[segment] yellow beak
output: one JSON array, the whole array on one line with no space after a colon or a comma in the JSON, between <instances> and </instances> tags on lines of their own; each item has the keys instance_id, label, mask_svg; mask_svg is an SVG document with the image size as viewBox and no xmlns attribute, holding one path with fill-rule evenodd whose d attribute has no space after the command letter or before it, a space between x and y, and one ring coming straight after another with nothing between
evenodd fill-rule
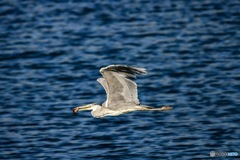
<instances>
[{"instance_id":1,"label":"yellow beak","mask_svg":"<svg viewBox=\"0 0 240 160\"><path fill-rule=\"evenodd\" d=\"M73 109L73 113L75 114L79 111L90 110L91 106L89 103L88 105L76 107Z\"/></svg>"}]
</instances>

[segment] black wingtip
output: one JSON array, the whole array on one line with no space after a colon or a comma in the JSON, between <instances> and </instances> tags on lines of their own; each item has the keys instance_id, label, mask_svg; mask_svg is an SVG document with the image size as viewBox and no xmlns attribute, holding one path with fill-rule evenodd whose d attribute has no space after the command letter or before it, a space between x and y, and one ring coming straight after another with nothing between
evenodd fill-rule
<instances>
[{"instance_id":1,"label":"black wingtip","mask_svg":"<svg viewBox=\"0 0 240 160\"><path fill-rule=\"evenodd\" d=\"M139 74L147 74L147 72L145 68L140 68L134 67L123 65L110 65L106 67L105 67L100 70L100 72L103 72L104 70L108 70L116 72L122 72L134 75Z\"/></svg>"}]
</instances>

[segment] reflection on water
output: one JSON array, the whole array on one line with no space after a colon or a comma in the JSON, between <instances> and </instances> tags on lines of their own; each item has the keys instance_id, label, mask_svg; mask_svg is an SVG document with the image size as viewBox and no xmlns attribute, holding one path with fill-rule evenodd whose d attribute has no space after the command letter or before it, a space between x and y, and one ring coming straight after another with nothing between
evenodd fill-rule
<instances>
[{"instance_id":1,"label":"reflection on water","mask_svg":"<svg viewBox=\"0 0 240 160\"><path fill-rule=\"evenodd\" d=\"M1 129L0 148L1 159L83 159L87 158L112 159L196 159L210 158L209 151L238 151L239 143L240 83L239 55L240 2L236 0L228 1L167 1L161 2L140 0L76 2L72 1L64 2L2 0L0 4L0 19L1 23L0 38L0 112ZM104 89L95 81L100 76L99 69L110 64L124 64L148 68L148 75L139 77L136 81L138 82L141 103L153 106L172 105L174 109L167 112L136 112L114 117L108 117L101 119L94 119L89 112L82 112L76 116L72 115L71 109L79 105L95 102L102 103L105 99Z\"/></svg>"}]
</instances>

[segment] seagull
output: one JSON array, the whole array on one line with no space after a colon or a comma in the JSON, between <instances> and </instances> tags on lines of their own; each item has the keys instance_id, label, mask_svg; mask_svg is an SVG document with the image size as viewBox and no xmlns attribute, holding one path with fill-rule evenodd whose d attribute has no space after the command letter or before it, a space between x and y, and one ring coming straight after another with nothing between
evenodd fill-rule
<instances>
[{"instance_id":1,"label":"seagull","mask_svg":"<svg viewBox=\"0 0 240 160\"><path fill-rule=\"evenodd\" d=\"M102 74L103 78L98 78L97 81L102 85L106 92L107 96L107 100L101 106L97 103L93 103L82 106L76 107L72 110L75 115L78 111L90 110L93 117L97 118L101 118L107 116L118 116L125 113L136 111L164 111L173 109L169 106L164 106L160 108L155 108L148 106L144 105L140 105L138 97L137 84L132 80L138 75L143 74L147 74L146 68L139 68L123 65L110 65L100 69L100 73Z\"/></svg>"}]
</instances>

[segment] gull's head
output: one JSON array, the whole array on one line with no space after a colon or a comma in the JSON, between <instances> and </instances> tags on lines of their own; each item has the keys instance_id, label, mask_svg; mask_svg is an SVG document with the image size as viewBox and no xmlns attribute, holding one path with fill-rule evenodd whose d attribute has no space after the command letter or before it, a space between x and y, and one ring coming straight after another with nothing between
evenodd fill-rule
<instances>
[{"instance_id":1,"label":"gull's head","mask_svg":"<svg viewBox=\"0 0 240 160\"><path fill-rule=\"evenodd\" d=\"M73 109L73 113L75 114L80 111L90 110L94 110L93 111L99 108L100 106L101 108L101 106L95 103L91 103L93 104L89 104L82 106L76 107Z\"/></svg>"}]
</instances>

